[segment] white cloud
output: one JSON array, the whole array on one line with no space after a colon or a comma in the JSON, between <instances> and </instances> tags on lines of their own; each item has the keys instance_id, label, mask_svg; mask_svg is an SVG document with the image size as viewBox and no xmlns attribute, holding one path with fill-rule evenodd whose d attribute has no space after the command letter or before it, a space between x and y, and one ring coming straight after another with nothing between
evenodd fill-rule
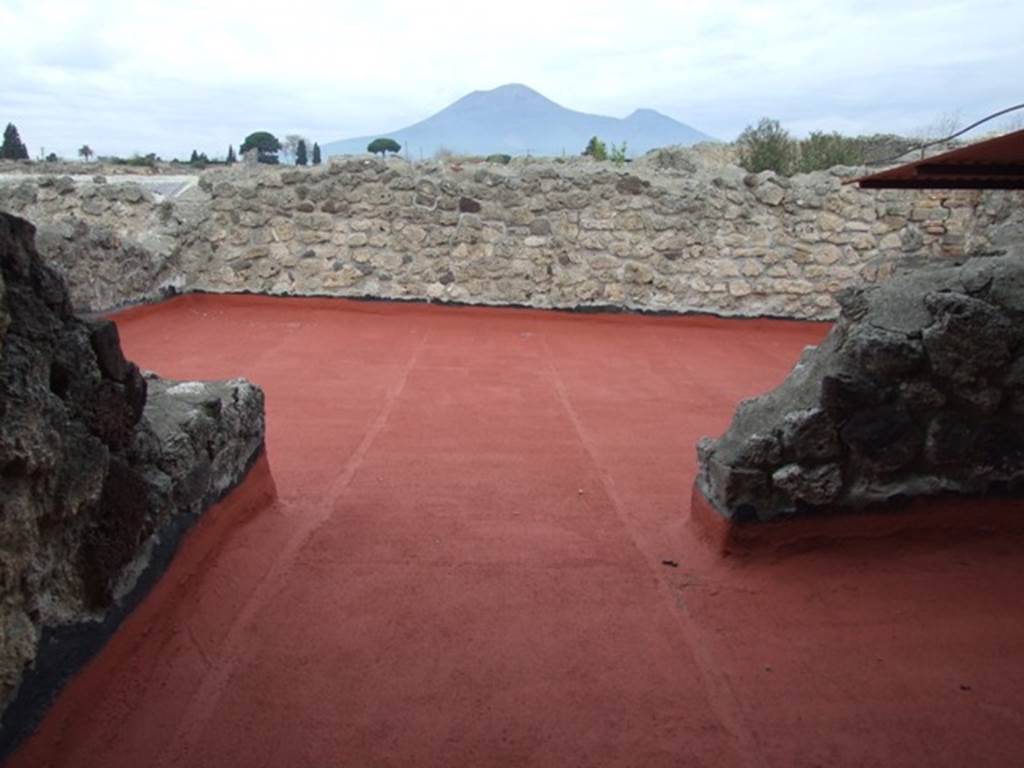
<instances>
[{"instance_id":1,"label":"white cloud","mask_svg":"<svg viewBox=\"0 0 1024 768\"><path fill-rule=\"evenodd\" d=\"M1024 5L999 1L810 2L659 2L655 1L563 3L523 0L513 4L458 1L427 6L421 2L311 2L292 7L275 3L262 13L253 2L168 2L9 0L0 9L0 28L11 30L0 53L6 88L0 93L0 122L14 121L34 153L41 145L69 156L84 141L101 153L155 152L186 157L193 147L216 155L254 129L301 133L321 141L393 129L426 117L469 91L522 81L569 108L623 116L638 107L652 107L726 139L763 115L775 116L792 130L908 131L957 109L968 119L1024 99L1019 77L1024 70Z\"/></svg>"}]
</instances>

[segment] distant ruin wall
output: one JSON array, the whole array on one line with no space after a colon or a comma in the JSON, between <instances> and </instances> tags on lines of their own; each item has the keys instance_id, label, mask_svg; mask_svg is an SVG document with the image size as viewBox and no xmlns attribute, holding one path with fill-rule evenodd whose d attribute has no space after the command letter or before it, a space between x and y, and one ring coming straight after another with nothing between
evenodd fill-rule
<instances>
[{"instance_id":1,"label":"distant ruin wall","mask_svg":"<svg viewBox=\"0 0 1024 768\"><path fill-rule=\"evenodd\" d=\"M837 315L836 293L853 283L882 281L898 270L995 250L1024 234L1024 197L1019 193L864 191L840 184L853 168L782 178L768 172L752 176L733 166L708 167L685 161L680 168L657 168L646 159L623 167L575 160L498 164L446 162L411 165L401 160L348 158L315 168L232 167L205 171L195 186L180 197L163 199L133 182L74 184L69 177L53 176L0 184L0 209L28 217L39 226L38 248L67 276L78 308L100 310L154 298L170 291L250 292L297 295L369 296L547 307L611 306L647 310L829 319Z\"/></svg>"}]
</instances>

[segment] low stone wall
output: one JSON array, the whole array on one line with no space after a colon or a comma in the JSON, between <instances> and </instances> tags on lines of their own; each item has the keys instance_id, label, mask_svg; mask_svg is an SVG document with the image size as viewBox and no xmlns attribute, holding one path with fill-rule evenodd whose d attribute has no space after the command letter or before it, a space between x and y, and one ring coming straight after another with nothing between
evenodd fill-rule
<instances>
[{"instance_id":1,"label":"low stone wall","mask_svg":"<svg viewBox=\"0 0 1024 768\"><path fill-rule=\"evenodd\" d=\"M121 177L83 185L60 175L0 183L0 208L22 214L40 225L39 249L67 275L77 307L99 310L153 298L170 291L252 292L300 295L368 296L546 307L610 306L646 310L832 319L837 314L836 294L849 285L882 281L896 271L1001 247L1024 231L1021 193L865 191L840 183L857 171L843 168L785 179L768 172L751 176L735 166L707 166L692 157L662 153L622 167L582 160L476 164L409 164L403 161L351 158L314 168L233 167L209 170L182 196L167 199Z\"/></svg>"}]
</instances>

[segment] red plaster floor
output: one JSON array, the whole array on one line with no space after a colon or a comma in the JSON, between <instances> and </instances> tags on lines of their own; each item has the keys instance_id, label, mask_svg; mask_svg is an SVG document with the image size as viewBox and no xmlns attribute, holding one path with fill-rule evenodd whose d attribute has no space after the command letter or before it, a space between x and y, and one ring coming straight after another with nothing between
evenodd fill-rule
<instances>
[{"instance_id":1,"label":"red plaster floor","mask_svg":"<svg viewBox=\"0 0 1024 768\"><path fill-rule=\"evenodd\" d=\"M987 528L947 535L873 537L758 556L715 554L688 523L697 438L724 430L737 401L779 383L806 344L819 342L828 326L789 322L590 315L342 301L195 296L123 313L117 319L128 355L144 366L177 378L248 377L266 388L267 453L244 484L194 527L165 577L102 652L72 683L10 766L222 766L226 768L366 766L1008 766L1024 764L1024 562L1019 536ZM992 510L964 503L964 515Z\"/></svg>"}]
</instances>

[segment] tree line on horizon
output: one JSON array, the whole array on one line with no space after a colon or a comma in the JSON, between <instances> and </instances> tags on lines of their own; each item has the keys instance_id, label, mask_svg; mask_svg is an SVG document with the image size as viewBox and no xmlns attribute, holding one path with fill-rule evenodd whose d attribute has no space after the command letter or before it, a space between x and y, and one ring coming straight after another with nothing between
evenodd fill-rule
<instances>
[{"instance_id":1,"label":"tree line on horizon","mask_svg":"<svg viewBox=\"0 0 1024 768\"><path fill-rule=\"evenodd\" d=\"M825 169L838 165L857 166L875 164L896 158L921 144L925 137L912 138L895 134L880 134L849 136L835 132L812 131L806 138L796 139L775 119L764 117L755 125L748 125L735 140L738 164L753 173L769 170L785 175ZM246 136L236 153L233 145L229 145L225 159L212 159L205 153L194 149L187 161L172 159L170 163L201 167L220 164L231 165L248 152L255 152L255 161L265 164L281 164L281 156L298 166L322 164L322 153L319 144L296 134L287 134L282 141L269 131L256 131ZM620 165L628 160L626 143L609 145L594 135L580 154L598 161L609 160ZM13 123L7 123L0 146L0 159L30 160L27 147ZM97 159L114 164L154 167L163 160L154 153L144 155L136 154L130 157L102 156ZM367 152L384 156L401 152L402 146L393 139L381 136L367 144ZM86 162L96 155L88 144L82 144L77 153ZM512 159L510 155L500 153L486 157L490 161L506 163ZM45 161L56 162L60 158L52 152L45 156ZM438 158L454 155L450 150L438 150ZM949 127L948 119L939 132Z\"/></svg>"}]
</instances>

